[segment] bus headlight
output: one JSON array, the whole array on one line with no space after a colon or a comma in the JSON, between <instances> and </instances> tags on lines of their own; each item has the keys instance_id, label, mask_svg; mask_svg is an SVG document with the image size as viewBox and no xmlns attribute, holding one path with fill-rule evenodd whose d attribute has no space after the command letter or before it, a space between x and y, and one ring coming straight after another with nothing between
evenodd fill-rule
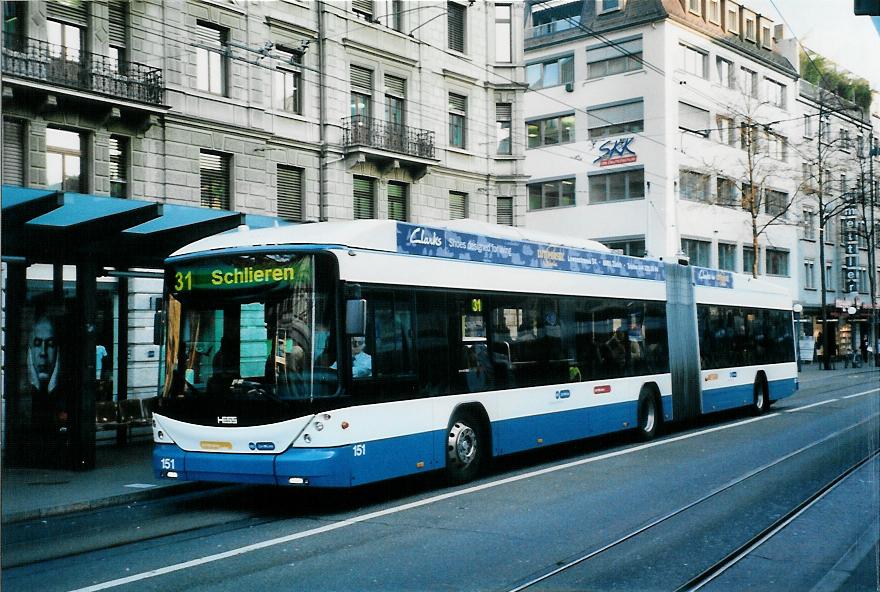
<instances>
[{"instance_id":1,"label":"bus headlight","mask_svg":"<svg viewBox=\"0 0 880 592\"><path fill-rule=\"evenodd\" d=\"M314 426L317 431L322 431L324 428L324 424L320 422L315 422Z\"/></svg>"}]
</instances>

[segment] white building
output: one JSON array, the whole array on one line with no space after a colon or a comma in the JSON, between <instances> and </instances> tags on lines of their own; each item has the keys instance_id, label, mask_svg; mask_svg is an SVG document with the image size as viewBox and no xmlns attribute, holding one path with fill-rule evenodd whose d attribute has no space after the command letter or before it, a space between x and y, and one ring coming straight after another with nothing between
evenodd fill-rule
<instances>
[{"instance_id":1,"label":"white building","mask_svg":"<svg viewBox=\"0 0 880 592\"><path fill-rule=\"evenodd\" d=\"M782 38L782 29L735 2L658 0L532 4L526 47L527 78L532 90L526 94L530 207L526 225L581 234L630 253L667 258L686 253L692 264L750 271L753 257L751 216L741 207L742 189L749 179L761 189L758 196L758 271L796 292L798 271L791 268L791 251L797 243L797 221L787 209L799 190L791 172L800 169L786 139L797 96L797 56L794 41ZM758 142L742 140L744 129L752 129ZM558 139L553 136L557 120L561 128ZM754 148L751 160L745 146ZM774 216L776 223L762 229Z\"/></svg>"}]
</instances>

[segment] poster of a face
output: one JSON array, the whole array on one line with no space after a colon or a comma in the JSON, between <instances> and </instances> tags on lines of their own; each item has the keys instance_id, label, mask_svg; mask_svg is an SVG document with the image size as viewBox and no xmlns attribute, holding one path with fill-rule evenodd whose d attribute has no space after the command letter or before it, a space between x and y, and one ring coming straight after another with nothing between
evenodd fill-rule
<instances>
[{"instance_id":1,"label":"poster of a face","mask_svg":"<svg viewBox=\"0 0 880 592\"><path fill-rule=\"evenodd\" d=\"M30 384L37 392L51 394L57 389L61 365L60 361L58 340L54 321L48 315L40 315L34 322L28 344L28 373Z\"/></svg>"}]
</instances>

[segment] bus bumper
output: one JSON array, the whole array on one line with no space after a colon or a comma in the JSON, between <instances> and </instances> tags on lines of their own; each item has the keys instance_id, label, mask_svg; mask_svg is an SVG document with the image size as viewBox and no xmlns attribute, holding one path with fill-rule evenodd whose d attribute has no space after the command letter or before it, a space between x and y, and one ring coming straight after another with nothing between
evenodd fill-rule
<instances>
[{"instance_id":1,"label":"bus bumper","mask_svg":"<svg viewBox=\"0 0 880 592\"><path fill-rule=\"evenodd\" d=\"M202 452L188 452L172 444L155 444L153 451L153 467L156 478L184 481L203 481L317 487L351 487L350 447L322 449L289 449L276 455Z\"/></svg>"}]
</instances>

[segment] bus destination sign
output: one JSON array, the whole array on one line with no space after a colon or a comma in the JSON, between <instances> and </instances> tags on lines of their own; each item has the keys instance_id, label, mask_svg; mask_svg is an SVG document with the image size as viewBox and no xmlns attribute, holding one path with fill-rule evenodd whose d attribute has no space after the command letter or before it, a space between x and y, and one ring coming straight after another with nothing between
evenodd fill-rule
<instances>
[{"instance_id":1,"label":"bus destination sign","mask_svg":"<svg viewBox=\"0 0 880 592\"><path fill-rule=\"evenodd\" d=\"M397 251L406 254L525 267L548 269L563 271L663 281L666 275L662 263L608 252L597 252L562 246L500 238L402 223L397 223Z\"/></svg>"},{"instance_id":2,"label":"bus destination sign","mask_svg":"<svg viewBox=\"0 0 880 592\"><path fill-rule=\"evenodd\" d=\"M199 290L235 289L284 284L292 284L298 275L294 264L265 263L246 265L240 265L225 263L212 263L189 266L180 266L173 270L171 286L172 292L178 293Z\"/></svg>"}]
</instances>

